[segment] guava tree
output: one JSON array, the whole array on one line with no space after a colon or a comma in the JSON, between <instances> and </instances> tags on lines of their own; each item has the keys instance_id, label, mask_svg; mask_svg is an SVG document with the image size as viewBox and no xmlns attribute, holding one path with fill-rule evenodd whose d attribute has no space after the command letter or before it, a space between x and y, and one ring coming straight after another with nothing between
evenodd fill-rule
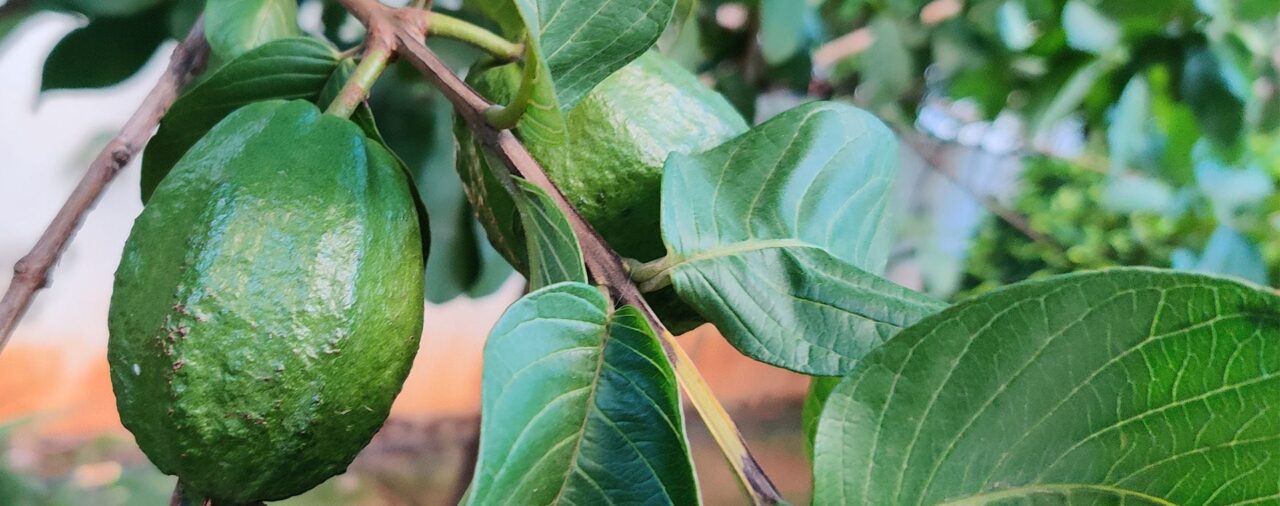
<instances>
[{"instance_id":1,"label":"guava tree","mask_svg":"<svg viewBox=\"0 0 1280 506\"><path fill-rule=\"evenodd\" d=\"M1140 268L1075 273L1006 287L951 306L881 278L891 247L887 203L896 168L896 137L877 117L844 102L812 101L752 126L722 97L652 47L686 3L669 0L528 0L468 2L469 21L417 4L397 9L369 0L322 4L320 14L349 12L367 29L356 49L339 50L324 30L300 30L295 0L211 0L200 17L187 2L76 2L4 4L6 9L64 8L88 14L91 22L62 41L46 65L45 87L97 86L131 72L106 63L98 31L163 30L139 19L195 20L160 83L93 165L32 253L20 261L0 308L0 335L7 337L83 216L106 184L143 148L142 193L145 204L126 245L113 292L108 356L121 417L153 464L180 480L173 500L243 505L294 496L343 471L381 425L418 349L423 299L483 291L477 253L453 251L481 229L495 253L526 277L530 289L497 322L484 349L480 448L466 504L698 504L701 497L686 437L682 399L695 406L753 504L785 503L671 331L709 321L746 357L824 380L808 405L816 504L1264 504L1280 501L1280 297L1270 290L1228 279ZM436 89L454 110L453 143L423 145L427 137L451 137L448 119L407 140L385 119L430 115L415 84ZM454 38L483 52L464 79L423 42ZM440 165L442 148L461 179L454 187L415 165ZM59 60L117 71L68 75ZM399 58L421 73L416 78L391 65ZM439 224L449 241L427 240ZM451 260L433 270L436 254Z\"/></svg>"}]
</instances>

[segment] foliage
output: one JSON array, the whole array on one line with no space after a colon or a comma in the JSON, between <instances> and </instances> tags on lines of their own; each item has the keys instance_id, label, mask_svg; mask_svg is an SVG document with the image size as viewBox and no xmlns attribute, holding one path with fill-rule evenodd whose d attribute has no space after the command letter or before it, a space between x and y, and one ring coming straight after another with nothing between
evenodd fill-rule
<instances>
[{"instance_id":1,"label":"foliage","mask_svg":"<svg viewBox=\"0 0 1280 506\"><path fill-rule=\"evenodd\" d=\"M966 269L965 290L970 296L1025 279L1038 279L1083 269L1097 269L1128 265L1170 267L1174 250L1203 240L1212 224L1198 222L1188 215L1180 219L1148 211L1137 211L1129 214L1112 211L1103 205L1106 177L1104 173L1067 162L1041 157L1026 159L1027 165L1021 175L1021 188L1013 209L1029 217L1030 227L1050 239L1052 243L1037 242L1004 221L989 216L975 237Z\"/></svg>"},{"instance_id":2,"label":"foliage","mask_svg":"<svg viewBox=\"0 0 1280 506\"><path fill-rule=\"evenodd\" d=\"M815 442L815 504L1117 504L1220 504L1268 500L1277 493L1280 468L1269 464L1277 435L1275 384L1279 376L1280 298L1270 291L1214 278L1140 269L1129 269L1070 275L1017 285L959 304L919 323L866 357L830 395Z\"/></svg>"},{"instance_id":3,"label":"foliage","mask_svg":"<svg viewBox=\"0 0 1280 506\"><path fill-rule=\"evenodd\" d=\"M812 435L816 501L821 504L1156 503L1259 502L1280 494L1275 378L1280 377L1280 304L1273 292L1235 280L1155 269L1095 269L1137 264L1216 272L1264 283L1280 261L1274 181L1280 175L1275 48L1277 8L1273 2L1020 0L753 1L555 0L467 1L460 12L430 13L431 44L495 107L454 111L444 102L475 108L457 88L441 96L403 67L389 67L374 39L356 67L343 2L239 0L205 5L213 68L176 102L143 157L143 211L122 261L112 311L112 370L123 416L152 460L202 494L241 502L293 495L342 470L380 424L411 360L423 290L433 302L491 291L509 271L498 252L528 281L529 292L507 310L486 343L479 456L468 502L697 504L699 495L680 405L682 386L755 499L769 495L743 443L668 329L689 321L709 321L749 358L816 377L802 415ZM893 246L889 213L898 149L891 124L906 129L920 109L953 100L1020 119L1027 152L1075 116L1099 166L1032 156L1015 206L1048 241L1024 239L995 221L981 233L969 267L971 294L951 307L882 277ZM166 36L194 18L189 3L152 0L107 3L47 0L31 7L81 13L90 23L66 37L45 63L45 89L113 85L134 72ZM122 25L138 31L106 59L94 39L119 36ZM319 21L300 27L294 8L320 12ZM437 42L447 33L490 54Z\"/></svg>"}]
</instances>

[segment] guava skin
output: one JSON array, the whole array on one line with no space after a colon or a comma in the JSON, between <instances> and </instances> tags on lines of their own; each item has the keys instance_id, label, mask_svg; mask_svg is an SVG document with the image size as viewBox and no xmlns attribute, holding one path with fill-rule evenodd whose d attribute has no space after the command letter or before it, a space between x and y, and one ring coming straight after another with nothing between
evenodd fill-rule
<instances>
[{"instance_id":1,"label":"guava skin","mask_svg":"<svg viewBox=\"0 0 1280 506\"><path fill-rule=\"evenodd\" d=\"M161 471L178 476L190 494L227 504L283 499L305 491L343 471L384 422L416 355L422 327L423 290L421 233L409 182L393 156L346 119L325 115L305 101L268 101L245 106L223 120L193 147L165 177L135 223L117 271L109 318L109 363L120 416L144 452Z\"/></svg>"},{"instance_id":2,"label":"guava skin","mask_svg":"<svg viewBox=\"0 0 1280 506\"><path fill-rule=\"evenodd\" d=\"M660 235L660 189L664 162L670 152L694 153L710 149L748 130L748 125L728 101L674 61L652 50L613 74L557 121L535 103L522 120L516 132L566 198L621 256L644 261L654 260L666 254ZM467 81L484 96L501 104L509 101L518 89L522 72L515 63L472 74ZM468 185L469 195L483 193L489 202L503 196L498 191L477 189L476 168L488 165L476 149L461 149L459 169ZM491 231L495 227L511 230L510 215L482 215L481 220ZM497 245L517 267L523 265L524 247ZM459 143L471 143L469 132L459 131Z\"/></svg>"}]
</instances>

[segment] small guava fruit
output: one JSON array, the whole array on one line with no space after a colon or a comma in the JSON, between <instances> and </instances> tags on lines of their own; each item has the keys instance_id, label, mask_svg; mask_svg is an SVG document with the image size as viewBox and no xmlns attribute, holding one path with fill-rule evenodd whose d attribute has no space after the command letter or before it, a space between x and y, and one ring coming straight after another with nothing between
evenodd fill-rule
<instances>
[{"instance_id":1,"label":"small guava fruit","mask_svg":"<svg viewBox=\"0 0 1280 506\"><path fill-rule=\"evenodd\" d=\"M308 101L274 101L255 103L230 114L194 145L165 177L134 224L118 269L109 315L109 363L120 417L157 468L178 477L191 494L227 504L280 499L298 494L343 471L384 422L416 355L423 322L422 235L409 181L393 155L348 120L323 114Z\"/></svg>"},{"instance_id":2,"label":"small guava fruit","mask_svg":"<svg viewBox=\"0 0 1280 506\"><path fill-rule=\"evenodd\" d=\"M548 93L537 94L516 133L569 201L618 253L645 262L666 254L660 235L660 189L664 162L671 152L694 153L710 149L748 130L748 125L728 101L674 61L651 50L606 79L561 118L538 101ZM459 169L475 207L498 248L518 269L525 265L523 243L512 236L513 224L510 199L481 179L491 167L464 127L456 129L460 144ZM519 87L522 73L515 63L471 74L467 81L488 99L501 103L509 102Z\"/></svg>"}]
</instances>

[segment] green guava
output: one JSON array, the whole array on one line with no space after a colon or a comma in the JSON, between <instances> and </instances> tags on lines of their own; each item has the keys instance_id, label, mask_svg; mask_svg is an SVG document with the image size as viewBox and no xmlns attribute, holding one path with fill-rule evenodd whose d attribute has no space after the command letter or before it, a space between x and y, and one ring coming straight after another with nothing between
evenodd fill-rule
<instances>
[{"instance_id":1,"label":"green guava","mask_svg":"<svg viewBox=\"0 0 1280 506\"><path fill-rule=\"evenodd\" d=\"M606 79L566 114L546 102L554 95L546 87L535 92L535 101L515 131L569 201L620 255L642 261L654 260L666 254L659 229L660 193L663 165L670 152L696 153L718 145L748 130L748 125L728 101L675 62L651 50ZM484 180L487 171L502 166L491 166L464 127L457 128L460 147L459 169L473 202L498 249L516 266L523 269L525 252L522 241L512 231L516 225L510 198ZM519 87L522 72L516 63L472 73L467 81L484 96L498 103L509 102Z\"/></svg>"},{"instance_id":2,"label":"green guava","mask_svg":"<svg viewBox=\"0 0 1280 506\"><path fill-rule=\"evenodd\" d=\"M422 236L408 178L392 154L346 119L324 115L310 102L277 100L251 104L229 115L197 142L165 177L134 224L117 272L109 317L109 362L120 417L159 470L177 476L191 494L229 505L286 498L305 491L343 471L384 422L416 355L423 322Z\"/></svg>"}]
</instances>

